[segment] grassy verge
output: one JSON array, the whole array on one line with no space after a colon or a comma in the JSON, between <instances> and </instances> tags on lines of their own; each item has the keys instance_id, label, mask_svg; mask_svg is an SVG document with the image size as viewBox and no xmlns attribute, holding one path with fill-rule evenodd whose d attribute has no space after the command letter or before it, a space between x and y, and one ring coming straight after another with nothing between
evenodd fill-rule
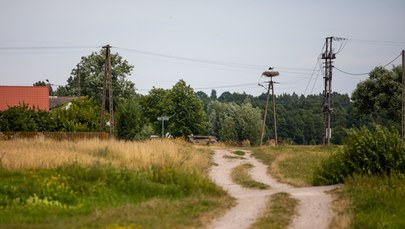
<instances>
[{"instance_id":1,"label":"grassy verge","mask_svg":"<svg viewBox=\"0 0 405 229\"><path fill-rule=\"evenodd\" d=\"M251 164L247 163L238 166L233 169L231 173L232 180L243 187L257 189L266 189L270 187L264 183L258 182L252 179L248 172L253 166Z\"/></svg>"},{"instance_id":2,"label":"grassy verge","mask_svg":"<svg viewBox=\"0 0 405 229\"><path fill-rule=\"evenodd\" d=\"M343 188L339 188L328 192L332 197L332 202L331 206L332 210L332 216L330 224L329 229L342 229L349 228L350 224L352 221L352 210L351 208L352 204L350 198L346 195L344 190Z\"/></svg>"},{"instance_id":3,"label":"grassy verge","mask_svg":"<svg viewBox=\"0 0 405 229\"><path fill-rule=\"evenodd\" d=\"M0 228L117 228L124 227L145 228L187 228L200 227L232 204L232 200L220 189L208 179L206 172L209 166L209 153L205 151L195 152L192 148L181 142L172 142L150 141L142 143L106 142L49 142L25 141L1 142L5 153L0 168ZM45 161L45 156L49 156L47 163L40 163ZM72 153L77 159L70 160Z\"/></svg>"},{"instance_id":4,"label":"grassy verge","mask_svg":"<svg viewBox=\"0 0 405 229\"><path fill-rule=\"evenodd\" d=\"M405 228L405 179L394 175L390 177L372 176L355 176L347 180L346 184L345 193L346 197L352 201L353 220L351 226L353 228Z\"/></svg>"},{"instance_id":5,"label":"grassy verge","mask_svg":"<svg viewBox=\"0 0 405 229\"><path fill-rule=\"evenodd\" d=\"M328 157L330 153L338 149L337 147L326 148L319 146L282 146L280 147L262 147L253 149L253 155L264 163L269 165L268 172L275 177L281 182L290 184L297 187L312 186L313 174L316 169L324 158Z\"/></svg>"},{"instance_id":6,"label":"grassy verge","mask_svg":"<svg viewBox=\"0 0 405 229\"><path fill-rule=\"evenodd\" d=\"M290 197L289 193L280 192L282 193L277 193L272 196L269 202L266 207L266 209L263 214L251 227L252 229L271 228L278 229L287 228L292 221L292 219L296 211L296 207L298 206L298 201Z\"/></svg>"}]
</instances>

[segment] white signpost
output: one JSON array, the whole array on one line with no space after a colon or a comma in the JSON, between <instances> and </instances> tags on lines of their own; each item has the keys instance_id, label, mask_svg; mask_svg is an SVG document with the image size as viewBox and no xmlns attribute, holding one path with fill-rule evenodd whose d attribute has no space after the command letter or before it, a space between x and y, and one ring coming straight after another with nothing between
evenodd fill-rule
<instances>
[{"instance_id":1,"label":"white signpost","mask_svg":"<svg viewBox=\"0 0 405 229\"><path fill-rule=\"evenodd\" d=\"M161 116L163 117L158 117L157 120L162 121L162 138L164 138L164 121L168 121L169 119L169 117Z\"/></svg>"}]
</instances>

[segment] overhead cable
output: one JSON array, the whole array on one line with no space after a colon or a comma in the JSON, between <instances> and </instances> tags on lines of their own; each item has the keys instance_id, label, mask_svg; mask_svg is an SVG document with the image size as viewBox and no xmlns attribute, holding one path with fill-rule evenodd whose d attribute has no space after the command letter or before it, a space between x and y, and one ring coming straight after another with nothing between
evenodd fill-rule
<instances>
[{"instance_id":1,"label":"overhead cable","mask_svg":"<svg viewBox=\"0 0 405 229\"><path fill-rule=\"evenodd\" d=\"M359 76L363 75L367 75L371 72L363 73L351 73L340 69L335 66L334 67L335 69L342 73L349 75ZM398 56L397 56L392 60L386 64L381 67L385 68L386 67L398 59L402 54L401 52Z\"/></svg>"}]
</instances>

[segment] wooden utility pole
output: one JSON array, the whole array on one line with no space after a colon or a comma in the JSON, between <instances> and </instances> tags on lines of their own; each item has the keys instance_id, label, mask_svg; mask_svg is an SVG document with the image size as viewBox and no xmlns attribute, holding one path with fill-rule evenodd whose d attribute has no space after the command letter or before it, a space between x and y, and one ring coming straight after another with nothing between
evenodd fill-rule
<instances>
[{"instance_id":1,"label":"wooden utility pole","mask_svg":"<svg viewBox=\"0 0 405 229\"><path fill-rule=\"evenodd\" d=\"M402 50L402 142L405 142L405 50Z\"/></svg>"},{"instance_id":2,"label":"wooden utility pole","mask_svg":"<svg viewBox=\"0 0 405 229\"><path fill-rule=\"evenodd\" d=\"M107 73L109 81L109 106L110 120L109 118L110 126L110 138L113 139L114 139L114 128L113 109L113 89L112 84L113 84L112 80L111 67L111 63L110 50L111 46L107 44L106 49L106 57Z\"/></svg>"},{"instance_id":3,"label":"wooden utility pole","mask_svg":"<svg viewBox=\"0 0 405 229\"><path fill-rule=\"evenodd\" d=\"M264 135L264 132L266 124L266 120L268 108L269 94L271 85L269 84L271 83L269 83L267 91L266 104L264 116L263 121L262 129L261 134L260 145L261 147L263 139Z\"/></svg>"},{"instance_id":4,"label":"wooden utility pole","mask_svg":"<svg viewBox=\"0 0 405 229\"><path fill-rule=\"evenodd\" d=\"M112 83L111 68L110 51L111 45L107 45L102 47L106 49L106 54L105 71L103 84L102 105L101 109L100 128L100 132L104 132L104 120L105 108L106 96L107 84L108 82L109 90L109 95L110 115L110 138L114 138L113 123L113 114L112 109L113 111L112 92Z\"/></svg>"},{"instance_id":5,"label":"wooden utility pole","mask_svg":"<svg viewBox=\"0 0 405 229\"><path fill-rule=\"evenodd\" d=\"M78 63L77 66L77 71L78 85L78 97L82 96L81 95L80 80L80 67Z\"/></svg>"},{"instance_id":6,"label":"wooden utility pole","mask_svg":"<svg viewBox=\"0 0 405 229\"><path fill-rule=\"evenodd\" d=\"M275 146L279 145L278 144L277 126L277 118L275 106L275 102L274 87L274 82L271 76L271 80L269 84L270 85L271 85L272 95L272 99L273 113L274 123L275 139Z\"/></svg>"},{"instance_id":7,"label":"wooden utility pole","mask_svg":"<svg viewBox=\"0 0 405 229\"><path fill-rule=\"evenodd\" d=\"M275 142L275 146L277 146L278 145L277 128L276 114L275 107L274 85L273 77L280 75L278 74L280 73L276 71L272 71L273 68L269 68L269 70L264 71L262 74L262 76L270 77L270 81L268 82L269 84L267 89L266 106L263 121L261 136L260 142L260 146L262 145L265 127L266 125L266 120L268 108L269 97L270 89L272 92L272 96L274 119Z\"/></svg>"}]
</instances>

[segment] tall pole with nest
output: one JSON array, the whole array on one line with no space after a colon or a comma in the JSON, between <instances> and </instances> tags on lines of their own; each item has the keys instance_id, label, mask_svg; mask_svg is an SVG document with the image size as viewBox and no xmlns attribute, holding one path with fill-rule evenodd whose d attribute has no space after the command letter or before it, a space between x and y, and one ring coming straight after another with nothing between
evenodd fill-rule
<instances>
[{"instance_id":1,"label":"tall pole with nest","mask_svg":"<svg viewBox=\"0 0 405 229\"><path fill-rule=\"evenodd\" d=\"M275 139L275 143L276 147L278 144L277 125L277 121L275 106L274 84L273 78L279 75L279 71L275 71L271 70L274 68L269 68L269 70L264 71L262 74L262 76L270 77L270 81L266 83L268 83L267 94L266 100L266 104L263 121L261 136L260 142L260 146L261 146L263 142L264 132L266 124L266 119L267 115L269 98L270 90L272 91L272 99L273 111L274 125Z\"/></svg>"}]
</instances>

